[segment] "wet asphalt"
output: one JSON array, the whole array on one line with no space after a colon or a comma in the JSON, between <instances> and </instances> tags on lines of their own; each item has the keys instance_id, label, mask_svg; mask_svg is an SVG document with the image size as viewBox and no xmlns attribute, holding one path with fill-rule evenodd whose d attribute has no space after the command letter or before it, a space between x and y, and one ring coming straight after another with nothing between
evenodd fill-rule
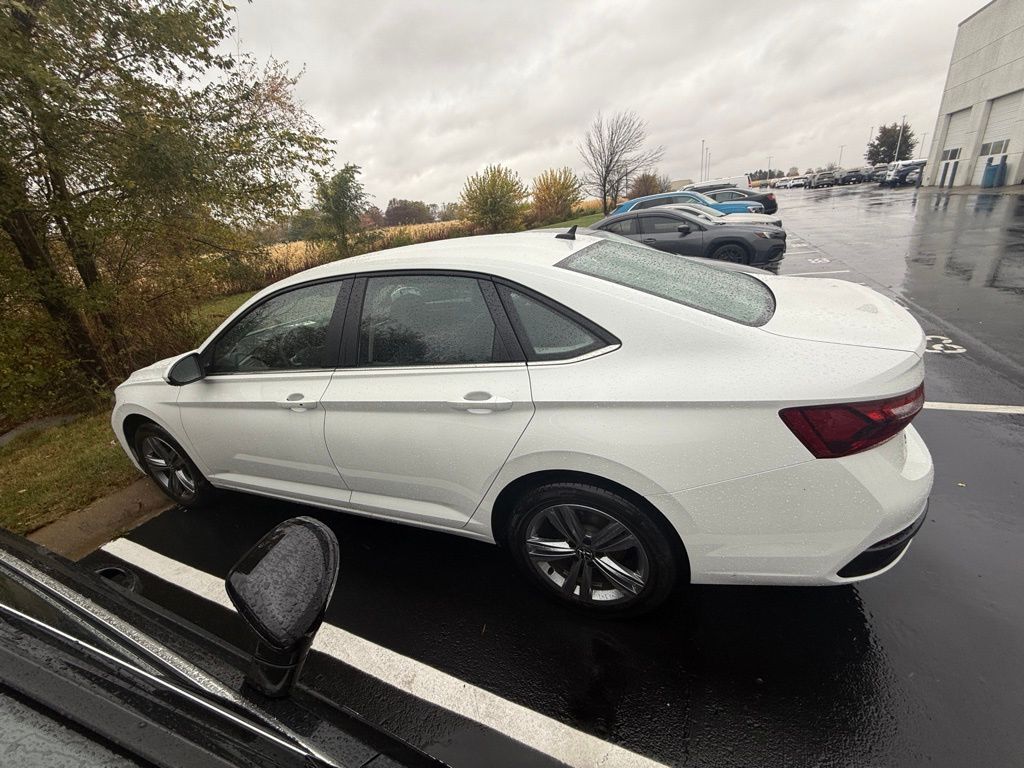
<instances>
[{"instance_id":1,"label":"wet asphalt","mask_svg":"<svg viewBox=\"0 0 1024 768\"><path fill-rule=\"evenodd\" d=\"M1024 762L1024 503L1024 416L927 410L915 422L933 454L937 473L928 521L898 567L883 576L854 586L829 588L691 587L654 615L629 621L599 622L567 612L532 593L496 548L451 536L258 498L229 494L215 512L170 511L129 534L137 543L221 577L236 559L277 521L307 513L329 522L342 541L342 575L326 621L541 713L671 766L909 766L1018 765ZM810 273L872 285L906 304L933 338L926 358L928 398L947 402L1024 405L1024 195L953 195L862 186L836 189L779 191L780 212L790 236L782 274ZM444 752L455 765L501 764L486 754L485 739L469 750ZM404 736L416 742L416 725L406 717ZM216 613L206 619L217 632Z\"/></svg>"}]
</instances>

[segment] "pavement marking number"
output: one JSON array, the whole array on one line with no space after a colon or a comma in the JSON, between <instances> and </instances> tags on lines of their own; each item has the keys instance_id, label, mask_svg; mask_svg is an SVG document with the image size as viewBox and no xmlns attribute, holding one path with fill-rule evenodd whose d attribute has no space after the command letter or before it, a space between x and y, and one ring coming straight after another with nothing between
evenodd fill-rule
<instances>
[{"instance_id":1,"label":"pavement marking number","mask_svg":"<svg viewBox=\"0 0 1024 768\"><path fill-rule=\"evenodd\" d=\"M966 352L966 348L952 342L950 338L940 335L926 335L926 352L942 354L961 354Z\"/></svg>"}]
</instances>

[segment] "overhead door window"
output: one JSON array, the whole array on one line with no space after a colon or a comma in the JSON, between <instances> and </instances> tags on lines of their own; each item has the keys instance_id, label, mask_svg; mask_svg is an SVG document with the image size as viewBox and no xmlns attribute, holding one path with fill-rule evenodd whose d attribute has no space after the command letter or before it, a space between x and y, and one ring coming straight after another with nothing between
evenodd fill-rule
<instances>
[{"instance_id":1,"label":"overhead door window","mask_svg":"<svg viewBox=\"0 0 1024 768\"><path fill-rule=\"evenodd\" d=\"M504 360L504 351L480 287L476 278L445 275L392 275L370 278L367 283L359 329L358 364L364 366L452 365L489 363Z\"/></svg>"},{"instance_id":2,"label":"overhead door window","mask_svg":"<svg viewBox=\"0 0 1024 768\"><path fill-rule=\"evenodd\" d=\"M297 288L278 295L259 304L238 320L214 342L207 368L210 373L237 373L305 369L326 367L332 357L325 348L330 323L342 282L336 281Z\"/></svg>"}]
</instances>

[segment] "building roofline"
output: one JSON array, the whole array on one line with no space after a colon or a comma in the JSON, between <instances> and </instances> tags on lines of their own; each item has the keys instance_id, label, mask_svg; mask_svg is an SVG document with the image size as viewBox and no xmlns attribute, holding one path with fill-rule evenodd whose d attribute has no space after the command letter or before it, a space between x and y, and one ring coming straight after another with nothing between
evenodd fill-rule
<instances>
[{"instance_id":1,"label":"building roofline","mask_svg":"<svg viewBox=\"0 0 1024 768\"><path fill-rule=\"evenodd\" d=\"M958 27L962 26L969 21L980 14L988 8L998 2L998 0L990 0L990 1L960 22L959 21Z\"/></svg>"}]
</instances>

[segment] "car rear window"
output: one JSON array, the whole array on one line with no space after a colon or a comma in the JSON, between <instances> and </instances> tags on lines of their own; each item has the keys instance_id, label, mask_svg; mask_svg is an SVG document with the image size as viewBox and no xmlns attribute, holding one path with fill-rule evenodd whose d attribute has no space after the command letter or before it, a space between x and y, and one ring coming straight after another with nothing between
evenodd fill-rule
<instances>
[{"instance_id":1,"label":"car rear window","mask_svg":"<svg viewBox=\"0 0 1024 768\"><path fill-rule=\"evenodd\" d=\"M762 326L770 320L775 310L775 297L764 283L746 273L722 269L618 239L604 239L573 254L556 265L562 268L611 282L750 326Z\"/></svg>"}]
</instances>

